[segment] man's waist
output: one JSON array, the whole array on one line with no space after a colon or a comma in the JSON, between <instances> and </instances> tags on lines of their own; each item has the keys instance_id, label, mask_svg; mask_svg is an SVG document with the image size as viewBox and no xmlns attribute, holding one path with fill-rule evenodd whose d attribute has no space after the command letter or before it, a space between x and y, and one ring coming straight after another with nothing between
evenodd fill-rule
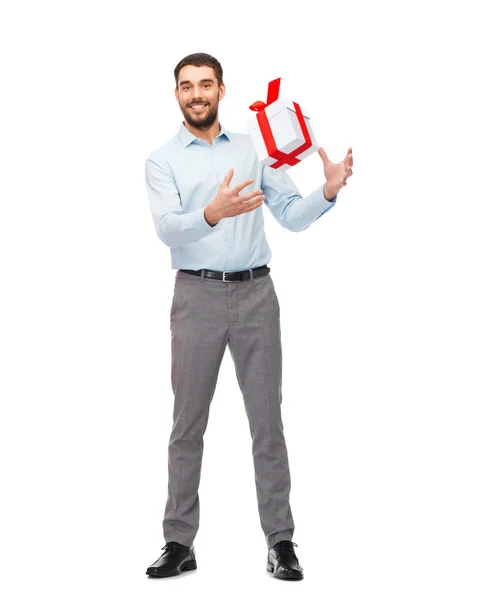
<instances>
[{"instance_id":1,"label":"man's waist","mask_svg":"<svg viewBox=\"0 0 482 600\"><path fill-rule=\"evenodd\" d=\"M240 271L219 271L207 269L192 270L190 269L179 269L179 271L197 276L202 276L204 271L204 277L226 281L240 281L261 276L266 275L270 272L270 268L266 265L259 266Z\"/></svg>"}]
</instances>

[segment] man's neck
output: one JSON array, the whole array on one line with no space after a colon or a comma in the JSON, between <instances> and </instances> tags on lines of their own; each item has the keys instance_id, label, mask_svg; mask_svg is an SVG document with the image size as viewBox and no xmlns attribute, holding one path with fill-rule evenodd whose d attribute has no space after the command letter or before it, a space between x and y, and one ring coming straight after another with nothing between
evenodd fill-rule
<instances>
[{"instance_id":1,"label":"man's neck","mask_svg":"<svg viewBox=\"0 0 482 600\"><path fill-rule=\"evenodd\" d=\"M211 145L212 145L214 138L219 135L220 131L220 127L219 120L217 119L210 128L206 130L199 129L184 121L183 122L185 126L193 135L206 141Z\"/></svg>"}]
</instances>

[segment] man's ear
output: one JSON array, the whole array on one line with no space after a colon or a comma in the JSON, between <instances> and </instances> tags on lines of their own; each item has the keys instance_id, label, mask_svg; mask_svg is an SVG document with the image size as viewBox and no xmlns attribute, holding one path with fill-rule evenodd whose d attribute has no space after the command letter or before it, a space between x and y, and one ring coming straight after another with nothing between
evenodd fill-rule
<instances>
[{"instance_id":1,"label":"man's ear","mask_svg":"<svg viewBox=\"0 0 482 600\"><path fill-rule=\"evenodd\" d=\"M224 98L225 94L225 86L223 82L219 87L219 100L222 100Z\"/></svg>"}]
</instances>

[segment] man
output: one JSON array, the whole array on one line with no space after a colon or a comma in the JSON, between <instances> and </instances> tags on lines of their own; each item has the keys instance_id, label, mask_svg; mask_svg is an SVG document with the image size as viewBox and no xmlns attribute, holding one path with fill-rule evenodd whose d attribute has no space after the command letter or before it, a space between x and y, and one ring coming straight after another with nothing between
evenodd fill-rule
<instances>
[{"instance_id":1,"label":"man","mask_svg":"<svg viewBox=\"0 0 482 600\"><path fill-rule=\"evenodd\" d=\"M172 576L197 568L193 542L199 527L199 487L203 449L203 439L220 366L227 345L230 349L250 426L259 514L268 549L267 570L280 579L303 579L303 572L294 550L293 536L294 524L289 502L290 475L281 414L282 360L280 326L280 308L268 265L272 256L264 233L262 203L266 205L280 225L294 232L302 231L333 207L338 193L351 175L353 162L351 147L342 163L332 164L322 148L317 149L323 161L326 183L303 199L287 173L262 165L257 158L250 136L226 130L218 120L218 105L225 95L222 66L213 56L199 53L186 56L175 68L175 96L184 117L178 133L163 146L151 152L146 162L146 188L157 235L171 250L172 269L177 269L170 318L172 338L171 378L174 397L173 425L168 448L168 495L163 523L165 545L161 557L146 570L148 575L158 577ZM238 537L237 524L232 522L232 535Z\"/></svg>"}]
</instances>

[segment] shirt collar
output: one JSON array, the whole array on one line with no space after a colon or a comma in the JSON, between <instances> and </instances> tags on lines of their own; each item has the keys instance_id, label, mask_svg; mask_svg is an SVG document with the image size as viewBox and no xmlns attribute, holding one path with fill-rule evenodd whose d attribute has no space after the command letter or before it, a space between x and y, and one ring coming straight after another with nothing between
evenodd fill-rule
<instances>
[{"instance_id":1,"label":"shirt collar","mask_svg":"<svg viewBox=\"0 0 482 600\"><path fill-rule=\"evenodd\" d=\"M184 122L182 122L179 129L178 136L180 140L184 147L186 147L195 140L199 139L186 128ZM230 142L230 137L227 131L220 122L220 132L216 138L224 135Z\"/></svg>"}]
</instances>

